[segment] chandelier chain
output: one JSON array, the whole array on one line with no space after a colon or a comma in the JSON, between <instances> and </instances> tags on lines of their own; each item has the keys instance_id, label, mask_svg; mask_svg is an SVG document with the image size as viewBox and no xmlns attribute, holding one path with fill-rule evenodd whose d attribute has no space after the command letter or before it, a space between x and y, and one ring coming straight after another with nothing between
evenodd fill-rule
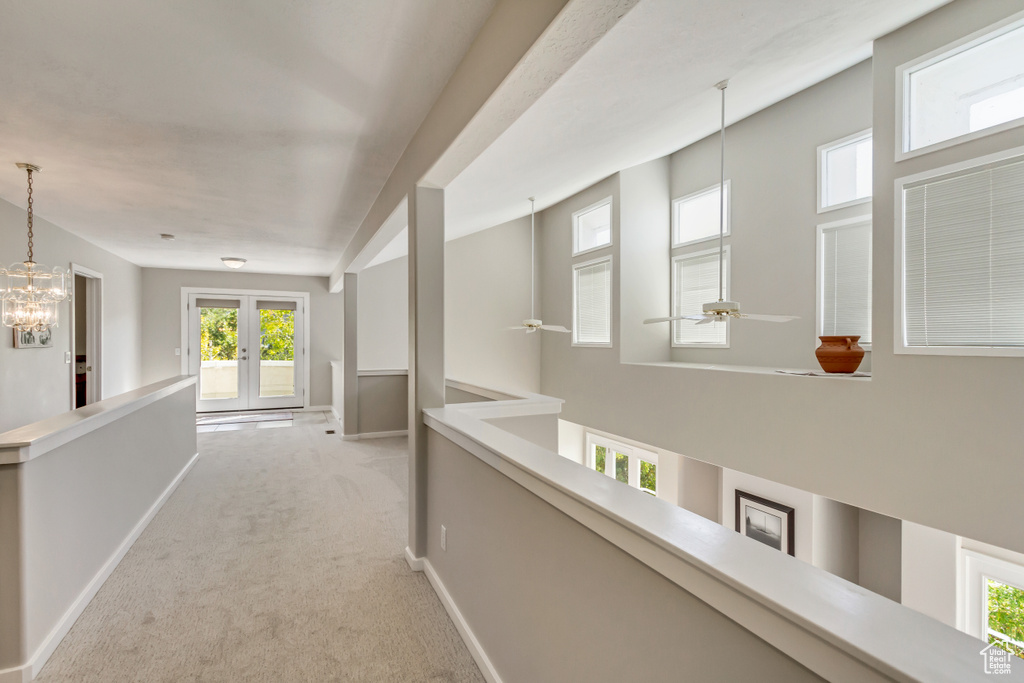
<instances>
[{"instance_id":1,"label":"chandelier chain","mask_svg":"<svg viewBox=\"0 0 1024 683\"><path fill-rule=\"evenodd\" d=\"M27 213L28 239L28 261L33 263L33 220L32 173L32 168L27 169L28 181L28 209Z\"/></svg>"}]
</instances>

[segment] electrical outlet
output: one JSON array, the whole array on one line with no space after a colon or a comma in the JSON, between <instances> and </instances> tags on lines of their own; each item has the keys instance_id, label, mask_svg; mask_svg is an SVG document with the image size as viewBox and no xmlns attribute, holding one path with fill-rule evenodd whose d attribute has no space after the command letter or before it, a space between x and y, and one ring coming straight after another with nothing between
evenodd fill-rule
<instances>
[{"instance_id":1,"label":"electrical outlet","mask_svg":"<svg viewBox=\"0 0 1024 683\"><path fill-rule=\"evenodd\" d=\"M181 351L180 347L176 347L175 350L175 356L179 356L181 355Z\"/></svg>"},{"instance_id":2,"label":"electrical outlet","mask_svg":"<svg viewBox=\"0 0 1024 683\"><path fill-rule=\"evenodd\" d=\"M65 364L70 364L71 362L71 353L70 351L66 351L64 355L64 360Z\"/></svg>"},{"instance_id":3,"label":"electrical outlet","mask_svg":"<svg viewBox=\"0 0 1024 683\"><path fill-rule=\"evenodd\" d=\"M446 544L447 546L446 539L447 531L445 525L441 525L441 534L440 543L442 551L446 551Z\"/></svg>"}]
</instances>

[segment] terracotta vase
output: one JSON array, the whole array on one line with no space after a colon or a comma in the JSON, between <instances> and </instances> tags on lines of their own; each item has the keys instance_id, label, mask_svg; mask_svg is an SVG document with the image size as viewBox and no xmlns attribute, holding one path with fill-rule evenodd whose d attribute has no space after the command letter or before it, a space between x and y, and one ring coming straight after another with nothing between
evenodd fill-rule
<instances>
[{"instance_id":1,"label":"terracotta vase","mask_svg":"<svg viewBox=\"0 0 1024 683\"><path fill-rule=\"evenodd\" d=\"M858 345L859 335L853 336L820 336L821 344L815 352L818 361L824 371L828 373L854 373L860 365L865 354L865 350Z\"/></svg>"}]
</instances>

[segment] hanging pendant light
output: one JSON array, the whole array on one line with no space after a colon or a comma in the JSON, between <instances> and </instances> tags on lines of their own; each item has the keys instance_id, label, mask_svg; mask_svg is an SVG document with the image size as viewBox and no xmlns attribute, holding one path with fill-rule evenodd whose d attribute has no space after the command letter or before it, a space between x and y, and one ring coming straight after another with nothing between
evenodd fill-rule
<instances>
[{"instance_id":1,"label":"hanging pendant light","mask_svg":"<svg viewBox=\"0 0 1024 683\"><path fill-rule=\"evenodd\" d=\"M23 262L14 264L9 268L0 268L0 309L3 326L22 331L42 331L59 325L58 304L70 297L69 274L59 266L51 269L34 261L33 246L33 219L32 174L40 170L38 166L18 162L17 167L26 171L28 178L28 207L27 214L28 236L28 258Z\"/></svg>"}]
</instances>

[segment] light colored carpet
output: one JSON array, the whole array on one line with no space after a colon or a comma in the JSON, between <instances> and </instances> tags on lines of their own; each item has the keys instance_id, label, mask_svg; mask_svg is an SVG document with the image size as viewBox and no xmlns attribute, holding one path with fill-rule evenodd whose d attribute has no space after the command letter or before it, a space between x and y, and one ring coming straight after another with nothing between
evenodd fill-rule
<instances>
[{"instance_id":1,"label":"light colored carpet","mask_svg":"<svg viewBox=\"0 0 1024 683\"><path fill-rule=\"evenodd\" d=\"M336 423L269 429L198 434L201 456L195 467L115 570L36 679L39 683L147 681L483 681L478 669L423 574L412 572L402 556L407 538L407 454L405 438L350 442L324 432Z\"/></svg>"}]
</instances>

